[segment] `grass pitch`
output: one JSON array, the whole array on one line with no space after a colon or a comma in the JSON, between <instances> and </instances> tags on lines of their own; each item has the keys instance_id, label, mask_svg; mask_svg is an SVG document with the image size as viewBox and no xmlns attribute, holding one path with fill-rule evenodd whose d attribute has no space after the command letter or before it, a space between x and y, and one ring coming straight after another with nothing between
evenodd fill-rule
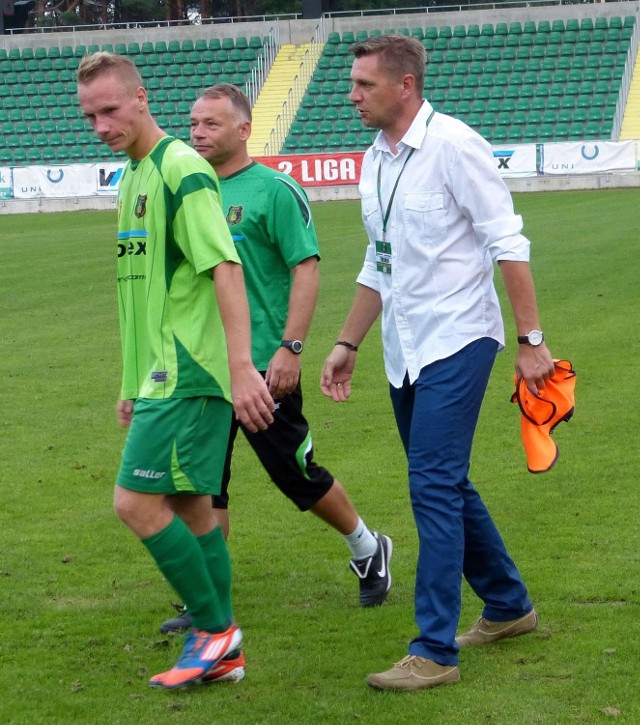
<instances>
[{"instance_id":1,"label":"grass pitch","mask_svg":"<svg viewBox=\"0 0 640 725\"><path fill-rule=\"evenodd\" d=\"M541 617L540 630L533 635L461 654L461 684L407 695L373 692L363 678L401 658L415 630L412 615L416 538L408 500L404 459L395 429L382 370L379 334L375 328L360 350L352 400L341 407L322 397L317 387L320 368L349 309L365 245L357 202L339 202L314 205L323 256L321 294L314 326L304 354L305 405L313 430L317 459L343 482L367 523L394 538L393 587L386 605L374 611L358 609L356 578L347 570L348 552L338 535L309 514L299 514L270 484L246 445L240 440L233 469L231 550L234 563L236 616L246 635L247 679L241 683L158 693L147 686L148 677L171 666L181 649L180 639L160 636L157 625L169 616L173 595L145 551L111 513L112 485L124 436L114 420L120 370L114 285L115 214L79 213L0 217L1 452L0 559L0 721L4 723L306 723L599 723L613 716L630 723L640 721L637 676L640 666L638 570L640 545L638 407L635 400L640 342L637 328L640 191L618 191L518 195L515 201L533 245L533 261L543 325L552 354L571 359L578 372L576 415L555 432L561 456L552 472L534 477L526 471L516 406L509 404L515 344L499 356L487 395L474 448L472 474L525 577ZM461 627L478 617L481 605L465 587ZM505 304L508 338L514 340L513 321Z\"/></svg>"}]
</instances>

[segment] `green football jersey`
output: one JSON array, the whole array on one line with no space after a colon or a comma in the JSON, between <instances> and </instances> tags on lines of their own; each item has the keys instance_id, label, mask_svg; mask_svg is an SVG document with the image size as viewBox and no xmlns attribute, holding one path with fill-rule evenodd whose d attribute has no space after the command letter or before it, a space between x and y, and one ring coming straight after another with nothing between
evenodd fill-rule
<instances>
[{"instance_id":1,"label":"green football jersey","mask_svg":"<svg viewBox=\"0 0 640 725\"><path fill-rule=\"evenodd\" d=\"M215 396L230 399L230 380L225 336L216 300L211 269L223 261L240 262L221 211L219 185L210 165L186 144L171 137L163 137L143 160L127 162L120 184L118 204L118 293L123 364L122 399Z\"/></svg>"},{"instance_id":2,"label":"green football jersey","mask_svg":"<svg viewBox=\"0 0 640 725\"><path fill-rule=\"evenodd\" d=\"M287 319L291 281L291 268L310 257L319 255L317 238L307 196L300 186L287 175L255 162L230 176L220 179L223 211L239 255L242 261L251 319L252 349L253 363L258 370L266 370L270 361L280 344Z\"/></svg>"}]
</instances>

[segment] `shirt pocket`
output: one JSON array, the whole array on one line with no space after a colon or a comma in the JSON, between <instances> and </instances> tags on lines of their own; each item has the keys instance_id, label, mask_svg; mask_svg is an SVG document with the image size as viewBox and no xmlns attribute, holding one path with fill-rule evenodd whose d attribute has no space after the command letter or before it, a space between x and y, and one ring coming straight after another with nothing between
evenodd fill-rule
<instances>
[{"instance_id":1,"label":"shirt pocket","mask_svg":"<svg viewBox=\"0 0 640 725\"><path fill-rule=\"evenodd\" d=\"M409 192L405 194L405 203L404 207L406 232L408 237L415 244L434 242L441 240L446 230L446 219L445 196L444 192L437 192L421 191L419 192Z\"/></svg>"},{"instance_id":2,"label":"shirt pocket","mask_svg":"<svg viewBox=\"0 0 640 725\"><path fill-rule=\"evenodd\" d=\"M361 201L362 217L365 228L370 239L381 239L382 231L382 220L378 198L376 194L372 195L362 196Z\"/></svg>"}]
</instances>

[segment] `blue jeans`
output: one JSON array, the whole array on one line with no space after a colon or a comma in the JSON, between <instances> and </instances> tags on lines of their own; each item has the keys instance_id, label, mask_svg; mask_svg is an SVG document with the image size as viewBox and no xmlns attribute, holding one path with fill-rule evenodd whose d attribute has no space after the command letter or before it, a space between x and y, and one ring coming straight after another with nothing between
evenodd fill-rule
<instances>
[{"instance_id":1,"label":"blue jeans","mask_svg":"<svg viewBox=\"0 0 640 725\"><path fill-rule=\"evenodd\" d=\"M461 583L463 574L475 592L484 602L483 616L493 621L505 621L523 616L533 608L527 590L484 504L468 478L471 447L481 405L497 350L497 342L489 338L480 338L450 357L426 366L412 385L406 378L401 389L391 388L391 398L398 428L407 455L410 496L419 539L419 547L415 591L415 616L420 634L410 644L409 653L431 659L443 665L457 665L458 649L455 640L461 605Z\"/></svg>"}]
</instances>

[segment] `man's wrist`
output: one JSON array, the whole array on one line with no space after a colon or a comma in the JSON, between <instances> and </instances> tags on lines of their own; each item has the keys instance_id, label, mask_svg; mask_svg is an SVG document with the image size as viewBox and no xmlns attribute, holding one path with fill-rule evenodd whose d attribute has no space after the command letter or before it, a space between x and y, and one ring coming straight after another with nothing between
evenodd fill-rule
<instances>
[{"instance_id":1,"label":"man's wrist","mask_svg":"<svg viewBox=\"0 0 640 725\"><path fill-rule=\"evenodd\" d=\"M350 351L357 352L358 350L358 346L352 343L345 340L337 340L335 343L336 346L343 346L350 350Z\"/></svg>"},{"instance_id":2,"label":"man's wrist","mask_svg":"<svg viewBox=\"0 0 640 725\"><path fill-rule=\"evenodd\" d=\"M519 344L529 345L533 347L537 347L541 345L544 340L544 335L542 331L538 329L532 329L529 333L516 337Z\"/></svg>"},{"instance_id":3,"label":"man's wrist","mask_svg":"<svg viewBox=\"0 0 640 725\"><path fill-rule=\"evenodd\" d=\"M297 355L301 354L304 348L304 345L302 341L298 339L283 339L279 346L287 349L294 354Z\"/></svg>"}]
</instances>

